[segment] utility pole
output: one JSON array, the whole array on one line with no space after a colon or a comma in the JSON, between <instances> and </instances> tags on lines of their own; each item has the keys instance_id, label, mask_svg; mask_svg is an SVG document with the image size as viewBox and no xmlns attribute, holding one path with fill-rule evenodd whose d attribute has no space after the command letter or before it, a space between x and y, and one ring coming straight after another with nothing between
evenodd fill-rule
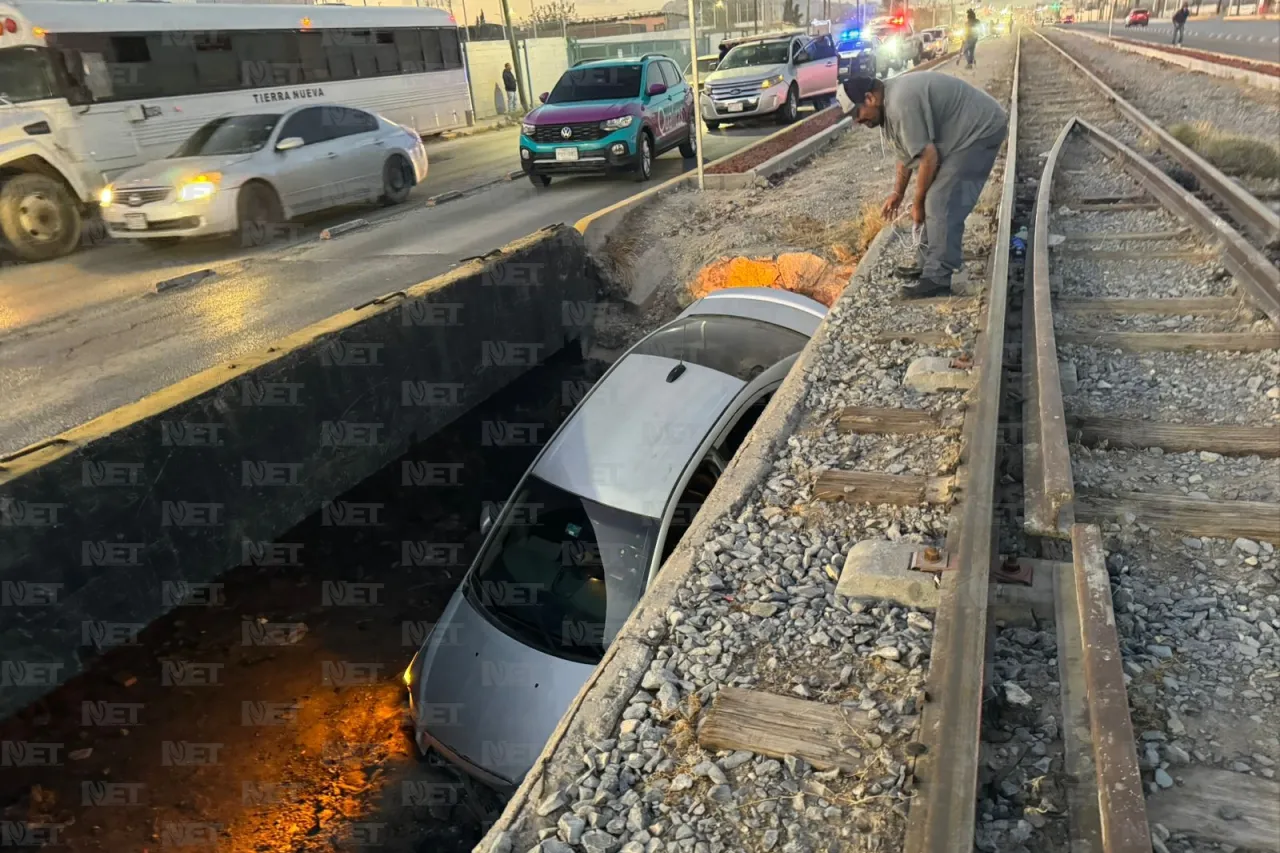
<instances>
[{"instance_id":1,"label":"utility pole","mask_svg":"<svg viewBox=\"0 0 1280 853\"><path fill-rule=\"evenodd\" d=\"M1111 39L1113 30L1115 6L1115 0L1111 0L1109 8L1108 33L1108 38Z\"/></svg>"},{"instance_id":2,"label":"utility pole","mask_svg":"<svg viewBox=\"0 0 1280 853\"><path fill-rule=\"evenodd\" d=\"M530 108L529 101L526 91L523 72L517 47L517 41L511 18L509 0L501 0L501 5L505 27L507 32L510 52L514 73L517 79L517 85L522 107L526 111Z\"/></svg>"}]
</instances>

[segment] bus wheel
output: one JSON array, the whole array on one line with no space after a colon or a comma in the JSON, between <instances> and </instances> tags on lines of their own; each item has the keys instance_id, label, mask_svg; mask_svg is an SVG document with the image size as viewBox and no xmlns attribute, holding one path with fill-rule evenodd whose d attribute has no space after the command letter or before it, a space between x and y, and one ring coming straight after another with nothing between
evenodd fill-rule
<instances>
[{"instance_id":1,"label":"bus wheel","mask_svg":"<svg viewBox=\"0 0 1280 853\"><path fill-rule=\"evenodd\" d=\"M26 173L10 178L0 189L0 230L17 257L30 262L48 260L68 254L78 246L81 230L81 219L78 205L60 181L42 174Z\"/></svg>"},{"instance_id":2,"label":"bus wheel","mask_svg":"<svg viewBox=\"0 0 1280 853\"><path fill-rule=\"evenodd\" d=\"M383 193L380 199L381 203L388 206L403 203L408 197L413 187L413 174L409 164L402 156L396 155L389 158L384 165L383 172Z\"/></svg>"},{"instance_id":3,"label":"bus wheel","mask_svg":"<svg viewBox=\"0 0 1280 853\"><path fill-rule=\"evenodd\" d=\"M277 225L283 221L283 215L279 199L272 188L262 182L250 182L241 187L237 201L239 234L242 247L256 247L264 245L277 237Z\"/></svg>"}]
</instances>

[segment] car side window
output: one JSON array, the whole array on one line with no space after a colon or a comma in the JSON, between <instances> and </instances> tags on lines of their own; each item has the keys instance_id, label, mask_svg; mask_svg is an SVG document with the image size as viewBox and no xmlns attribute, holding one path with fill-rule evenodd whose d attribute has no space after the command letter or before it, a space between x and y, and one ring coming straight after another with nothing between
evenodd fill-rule
<instances>
[{"instance_id":1,"label":"car side window","mask_svg":"<svg viewBox=\"0 0 1280 853\"><path fill-rule=\"evenodd\" d=\"M294 137L300 137L305 145L313 144L324 141L330 137L327 131L322 109L318 107L308 107L299 111L288 119L278 138L283 139Z\"/></svg>"},{"instance_id":2,"label":"car side window","mask_svg":"<svg viewBox=\"0 0 1280 853\"><path fill-rule=\"evenodd\" d=\"M718 480L720 471L710 456L700 462L677 502L672 518L667 530L659 567L666 562L692 524L698 512L701 508Z\"/></svg>"},{"instance_id":3,"label":"car side window","mask_svg":"<svg viewBox=\"0 0 1280 853\"><path fill-rule=\"evenodd\" d=\"M646 74L645 91L651 86L656 83L660 83L667 84L663 76L661 68L661 63L658 61L653 61L648 65Z\"/></svg>"},{"instance_id":4,"label":"car side window","mask_svg":"<svg viewBox=\"0 0 1280 853\"><path fill-rule=\"evenodd\" d=\"M664 61L660 63L668 88L673 89L684 83L683 77L674 64L668 61Z\"/></svg>"},{"instance_id":5,"label":"car side window","mask_svg":"<svg viewBox=\"0 0 1280 853\"><path fill-rule=\"evenodd\" d=\"M731 459L743 443L755 423L759 418L773 395L772 390L747 407L738 419L729 429L717 448L725 460Z\"/></svg>"},{"instance_id":6,"label":"car side window","mask_svg":"<svg viewBox=\"0 0 1280 853\"><path fill-rule=\"evenodd\" d=\"M822 36L812 42L809 48L810 53L814 59L826 59L832 57L835 53L830 36Z\"/></svg>"}]
</instances>

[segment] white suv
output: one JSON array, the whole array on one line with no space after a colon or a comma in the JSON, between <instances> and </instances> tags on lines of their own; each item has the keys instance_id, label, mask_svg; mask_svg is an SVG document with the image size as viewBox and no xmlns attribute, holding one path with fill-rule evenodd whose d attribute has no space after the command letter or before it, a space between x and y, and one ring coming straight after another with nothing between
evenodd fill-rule
<instances>
[{"instance_id":1,"label":"white suv","mask_svg":"<svg viewBox=\"0 0 1280 853\"><path fill-rule=\"evenodd\" d=\"M708 75L700 95L703 118L708 129L715 130L722 122L773 114L782 125L795 121L801 103L812 103L818 109L832 102L838 83L838 56L830 35L814 37L801 34L785 34L748 39L737 43L723 58L715 71Z\"/></svg>"}]
</instances>

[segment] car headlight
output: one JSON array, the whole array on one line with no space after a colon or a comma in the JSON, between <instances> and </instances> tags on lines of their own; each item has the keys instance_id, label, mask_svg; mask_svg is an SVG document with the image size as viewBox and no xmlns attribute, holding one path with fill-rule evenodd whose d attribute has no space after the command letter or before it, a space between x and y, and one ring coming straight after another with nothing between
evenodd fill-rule
<instances>
[{"instance_id":1,"label":"car headlight","mask_svg":"<svg viewBox=\"0 0 1280 853\"><path fill-rule=\"evenodd\" d=\"M634 117L629 115L608 119L601 123L601 128L606 131L612 131L628 127L632 125Z\"/></svg>"},{"instance_id":2,"label":"car headlight","mask_svg":"<svg viewBox=\"0 0 1280 853\"><path fill-rule=\"evenodd\" d=\"M535 125L528 123L522 123L521 130L522 135L532 138L535 132Z\"/></svg>"},{"instance_id":3,"label":"car headlight","mask_svg":"<svg viewBox=\"0 0 1280 853\"><path fill-rule=\"evenodd\" d=\"M99 194L99 202L100 206L105 207L109 206L113 203L114 195L114 191L112 186L108 185L101 190Z\"/></svg>"},{"instance_id":4,"label":"car headlight","mask_svg":"<svg viewBox=\"0 0 1280 853\"><path fill-rule=\"evenodd\" d=\"M183 202L202 200L212 197L216 191L221 179L221 174L216 172L198 175L182 183L178 189L178 200Z\"/></svg>"},{"instance_id":5,"label":"car headlight","mask_svg":"<svg viewBox=\"0 0 1280 853\"><path fill-rule=\"evenodd\" d=\"M776 75L776 76L763 80L759 86L763 89L767 89L778 85L782 85L785 81L784 75Z\"/></svg>"}]
</instances>

